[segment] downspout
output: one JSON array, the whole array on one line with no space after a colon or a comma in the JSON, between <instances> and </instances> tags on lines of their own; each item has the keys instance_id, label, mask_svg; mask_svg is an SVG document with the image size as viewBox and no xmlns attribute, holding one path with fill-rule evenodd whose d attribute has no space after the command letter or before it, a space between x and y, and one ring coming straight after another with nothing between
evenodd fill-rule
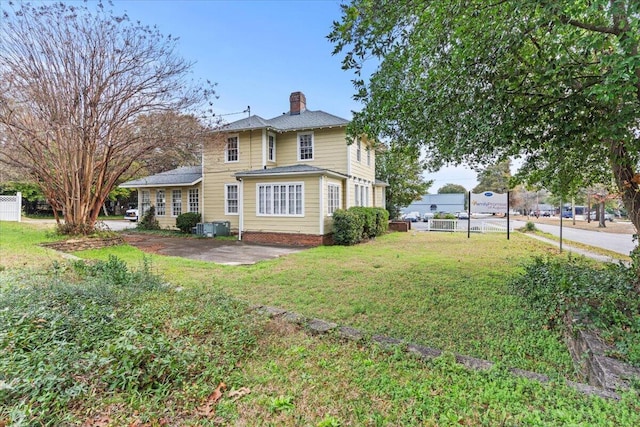
<instances>
[{"instance_id":1,"label":"downspout","mask_svg":"<svg viewBox=\"0 0 640 427\"><path fill-rule=\"evenodd\" d=\"M319 231L321 236L324 236L324 180L324 176L320 176L319 179Z\"/></svg>"},{"instance_id":2,"label":"downspout","mask_svg":"<svg viewBox=\"0 0 640 427\"><path fill-rule=\"evenodd\" d=\"M202 195L200 196L201 204L201 218L202 222L206 222L205 219L205 185L204 162L204 146L205 142L203 140L203 146L201 156L201 172L202 176L201 185ZM188 192L187 190L187 194L188 196Z\"/></svg>"},{"instance_id":3,"label":"downspout","mask_svg":"<svg viewBox=\"0 0 640 427\"><path fill-rule=\"evenodd\" d=\"M351 171L351 145L347 144L347 179L344 181L346 182L345 189L345 205L344 209L348 209L350 206L350 194L351 196L350 185Z\"/></svg>"},{"instance_id":4,"label":"downspout","mask_svg":"<svg viewBox=\"0 0 640 427\"><path fill-rule=\"evenodd\" d=\"M243 222L244 212L243 213L244 207L243 199L244 195L243 186L243 182L242 178L235 178L239 183L238 194L239 202L238 211L239 209L238 232L238 240L241 241L242 239Z\"/></svg>"},{"instance_id":5,"label":"downspout","mask_svg":"<svg viewBox=\"0 0 640 427\"><path fill-rule=\"evenodd\" d=\"M262 168L266 170L267 160L267 149L268 151L267 144L267 130L265 127L262 131Z\"/></svg>"}]
</instances>

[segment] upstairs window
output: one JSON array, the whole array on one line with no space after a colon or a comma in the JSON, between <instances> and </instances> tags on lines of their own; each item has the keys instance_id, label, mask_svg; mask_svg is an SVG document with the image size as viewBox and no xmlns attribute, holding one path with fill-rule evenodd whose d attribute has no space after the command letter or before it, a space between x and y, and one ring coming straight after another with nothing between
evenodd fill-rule
<instances>
[{"instance_id":1,"label":"upstairs window","mask_svg":"<svg viewBox=\"0 0 640 427\"><path fill-rule=\"evenodd\" d=\"M267 151L268 149L267 157L268 161L276 162L276 139L275 134L269 133L267 137L268 142Z\"/></svg>"},{"instance_id":2,"label":"upstairs window","mask_svg":"<svg viewBox=\"0 0 640 427\"><path fill-rule=\"evenodd\" d=\"M366 150L367 160L367 166L371 166L371 151L369 147L368 146Z\"/></svg>"},{"instance_id":3,"label":"upstairs window","mask_svg":"<svg viewBox=\"0 0 640 427\"><path fill-rule=\"evenodd\" d=\"M233 136L227 138L225 149L225 162L237 162L239 159L239 141L238 136Z\"/></svg>"},{"instance_id":4,"label":"upstairs window","mask_svg":"<svg viewBox=\"0 0 640 427\"><path fill-rule=\"evenodd\" d=\"M359 162L361 162L361 155L362 151L361 142L359 139L356 144L356 160Z\"/></svg>"},{"instance_id":5,"label":"upstairs window","mask_svg":"<svg viewBox=\"0 0 640 427\"><path fill-rule=\"evenodd\" d=\"M298 160L313 160L314 156L314 146L314 137L313 133L298 133Z\"/></svg>"}]
</instances>

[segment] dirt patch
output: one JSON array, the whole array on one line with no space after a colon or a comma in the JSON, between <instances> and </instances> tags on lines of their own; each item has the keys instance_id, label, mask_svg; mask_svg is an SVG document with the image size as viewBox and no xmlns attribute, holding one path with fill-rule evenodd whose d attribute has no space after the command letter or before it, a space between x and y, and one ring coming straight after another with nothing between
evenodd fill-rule
<instances>
[{"instance_id":1,"label":"dirt patch","mask_svg":"<svg viewBox=\"0 0 640 427\"><path fill-rule=\"evenodd\" d=\"M197 260L208 261L226 265L239 265L252 264L264 260L271 259L301 251L304 248L296 247L287 247L250 244L235 240L208 238L176 237L150 235L146 234L123 234L126 243L148 253L170 256L175 256Z\"/></svg>"}]
</instances>

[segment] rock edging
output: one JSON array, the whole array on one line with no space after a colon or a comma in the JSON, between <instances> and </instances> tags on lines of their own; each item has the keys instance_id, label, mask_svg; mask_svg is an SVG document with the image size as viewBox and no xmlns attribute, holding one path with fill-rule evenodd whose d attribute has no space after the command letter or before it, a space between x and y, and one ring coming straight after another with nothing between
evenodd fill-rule
<instances>
[{"instance_id":1,"label":"rock edging","mask_svg":"<svg viewBox=\"0 0 640 427\"><path fill-rule=\"evenodd\" d=\"M570 313L565 316L565 323L566 327L565 340L575 364L579 367L591 385L612 391L621 390L628 390L630 380L634 378L640 380L640 369L606 355L610 347L603 342L595 332L587 329L581 329L573 327L580 320Z\"/></svg>"},{"instance_id":2,"label":"rock edging","mask_svg":"<svg viewBox=\"0 0 640 427\"><path fill-rule=\"evenodd\" d=\"M367 336L363 331L347 326L341 326L335 323L317 319L308 319L297 313L288 311L280 308L268 306L254 306L252 310L272 318L280 318L285 321L299 325L313 335L333 334L341 339L363 341ZM406 352L423 359L431 359L439 357L444 353L440 350L413 343L409 343L399 339L382 335L374 335L370 337L372 342L384 347L404 346ZM614 391L610 389L599 387L595 385L566 381L566 385L584 394L598 396L603 398L619 400L620 396ZM490 370L495 364L489 361L459 354L455 354L455 361L470 370ZM514 375L543 383L547 383L552 380L546 375L511 367L509 371Z\"/></svg>"}]
</instances>

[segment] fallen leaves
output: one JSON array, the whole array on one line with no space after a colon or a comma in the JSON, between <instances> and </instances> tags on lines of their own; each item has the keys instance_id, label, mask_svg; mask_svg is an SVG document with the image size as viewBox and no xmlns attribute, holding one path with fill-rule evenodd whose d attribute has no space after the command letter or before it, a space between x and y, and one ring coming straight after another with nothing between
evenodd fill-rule
<instances>
[{"instance_id":1,"label":"fallen leaves","mask_svg":"<svg viewBox=\"0 0 640 427\"><path fill-rule=\"evenodd\" d=\"M197 414L204 417L208 418L212 418L215 414L215 406L222 397L224 391L227 387L224 382L220 382L217 388L208 396L203 405L197 408Z\"/></svg>"},{"instance_id":2,"label":"fallen leaves","mask_svg":"<svg viewBox=\"0 0 640 427\"><path fill-rule=\"evenodd\" d=\"M232 398L232 402L234 402L240 398L251 393L250 389L246 387L242 387L237 390L233 390L229 392L228 397Z\"/></svg>"}]
</instances>

